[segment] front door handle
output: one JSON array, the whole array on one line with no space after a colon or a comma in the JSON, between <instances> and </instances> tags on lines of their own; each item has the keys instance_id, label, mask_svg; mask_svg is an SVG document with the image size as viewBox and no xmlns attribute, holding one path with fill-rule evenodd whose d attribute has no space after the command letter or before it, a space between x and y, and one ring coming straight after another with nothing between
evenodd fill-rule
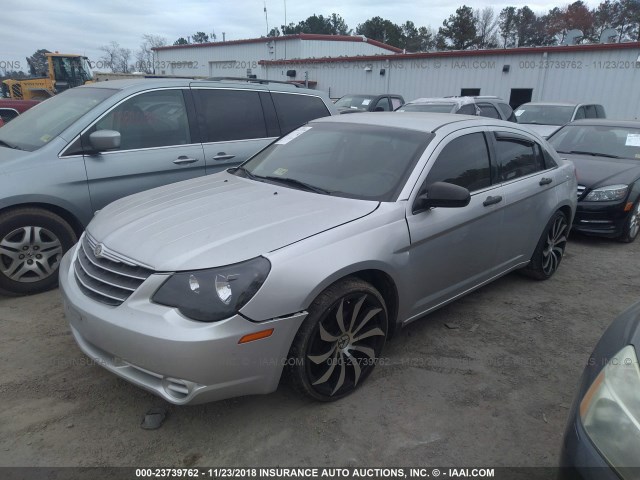
<instances>
[{"instance_id":1,"label":"front door handle","mask_svg":"<svg viewBox=\"0 0 640 480\"><path fill-rule=\"evenodd\" d=\"M173 163L178 165L189 164L197 162L198 160L197 158L193 158L185 156L181 156L174 160Z\"/></svg>"},{"instance_id":2,"label":"front door handle","mask_svg":"<svg viewBox=\"0 0 640 480\"><path fill-rule=\"evenodd\" d=\"M502 200L502 196L490 196L486 198L487 199L483 202L483 206L488 206L496 204L501 202Z\"/></svg>"},{"instance_id":3,"label":"front door handle","mask_svg":"<svg viewBox=\"0 0 640 480\"><path fill-rule=\"evenodd\" d=\"M544 177L540 180L539 185L542 186L552 183L552 178L548 178Z\"/></svg>"},{"instance_id":4,"label":"front door handle","mask_svg":"<svg viewBox=\"0 0 640 480\"><path fill-rule=\"evenodd\" d=\"M235 155L229 155L224 152L218 152L218 154L213 157L213 160L219 161L232 159L233 157L234 159Z\"/></svg>"}]
</instances>

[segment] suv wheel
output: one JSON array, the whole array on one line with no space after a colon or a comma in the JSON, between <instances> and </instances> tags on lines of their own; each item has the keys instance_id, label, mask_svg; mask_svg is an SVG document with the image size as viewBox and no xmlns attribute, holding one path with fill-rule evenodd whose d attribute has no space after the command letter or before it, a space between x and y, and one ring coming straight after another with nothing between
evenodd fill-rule
<instances>
[{"instance_id":1,"label":"suv wheel","mask_svg":"<svg viewBox=\"0 0 640 480\"><path fill-rule=\"evenodd\" d=\"M24 208L10 211L0 215L0 292L12 295L31 294L46 291L56 286L58 279L58 267L63 255L77 240L75 232L61 217L45 210L34 208Z\"/></svg>"},{"instance_id":2,"label":"suv wheel","mask_svg":"<svg viewBox=\"0 0 640 480\"><path fill-rule=\"evenodd\" d=\"M369 375L378 361L387 336L388 320L384 299L371 284L356 278L348 278L331 285L314 301L309 310L309 314L298 331L291 348L290 356L294 361L289 363L290 373L294 387L302 393L319 401L333 401L352 393Z\"/></svg>"}]
</instances>

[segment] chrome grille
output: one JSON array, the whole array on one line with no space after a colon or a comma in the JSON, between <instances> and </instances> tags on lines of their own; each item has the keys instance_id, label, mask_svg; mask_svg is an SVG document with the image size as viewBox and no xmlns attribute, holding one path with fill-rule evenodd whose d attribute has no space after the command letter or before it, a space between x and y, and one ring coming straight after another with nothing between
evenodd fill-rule
<instances>
[{"instance_id":1,"label":"chrome grille","mask_svg":"<svg viewBox=\"0 0 640 480\"><path fill-rule=\"evenodd\" d=\"M583 194L586 189L587 188L583 185L578 185L577 188L577 197L580 198Z\"/></svg>"},{"instance_id":2,"label":"chrome grille","mask_svg":"<svg viewBox=\"0 0 640 480\"><path fill-rule=\"evenodd\" d=\"M97 243L85 233L81 238L76 260L74 264L75 277L80 288L86 295L104 304L115 306L122 304L154 271L128 262L117 260L113 254L108 254L109 258L97 258L94 252Z\"/></svg>"}]
</instances>

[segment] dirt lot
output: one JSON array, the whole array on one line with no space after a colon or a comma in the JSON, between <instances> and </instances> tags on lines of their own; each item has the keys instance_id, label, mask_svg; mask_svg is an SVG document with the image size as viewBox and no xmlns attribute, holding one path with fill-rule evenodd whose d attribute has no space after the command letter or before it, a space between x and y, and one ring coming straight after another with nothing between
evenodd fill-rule
<instances>
[{"instance_id":1,"label":"dirt lot","mask_svg":"<svg viewBox=\"0 0 640 480\"><path fill-rule=\"evenodd\" d=\"M384 351L387 365L379 366L358 393L332 404L319 404L300 398L285 384L272 395L241 398L193 407L175 407L123 381L88 361L75 345L64 318L58 291L17 299L0 298L0 466L310 466L555 466L565 422L583 365L599 336L615 315L640 298L640 242L630 245L573 235L559 273L549 282L535 282L514 273L403 329ZM148 431L140 428L141 416L152 406L168 406L169 416L160 430Z\"/></svg>"}]
</instances>

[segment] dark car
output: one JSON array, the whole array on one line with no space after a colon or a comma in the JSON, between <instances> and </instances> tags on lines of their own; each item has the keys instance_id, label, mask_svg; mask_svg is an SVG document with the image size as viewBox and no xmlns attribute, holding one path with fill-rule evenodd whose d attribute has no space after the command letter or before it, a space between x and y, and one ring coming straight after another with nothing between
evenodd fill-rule
<instances>
[{"instance_id":1,"label":"dark car","mask_svg":"<svg viewBox=\"0 0 640 480\"><path fill-rule=\"evenodd\" d=\"M396 110L399 112L415 112L448 113L474 115L514 122L518 122L511 107L502 98L491 96L462 96L460 97L443 97L421 98L408 102Z\"/></svg>"},{"instance_id":2,"label":"dark car","mask_svg":"<svg viewBox=\"0 0 640 480\"><path fill-rule=\"evenodd\" d=\"M41 102L33 100L22 100L0 99L0 126L7 123L22 113Z\"/></svg>"},{"instance_id":3,"label":"dark car","mask_svg":"<svg viewBox=\"0 0 640 480\"><path fill-rule=\"evenodd\" d=\"M616 318L603 335L589 358L581 379L579 389L570 413L564 437L560 460L560 479L604 479L639 478L640 468L640 374L637 352L640 342L640 301Z\"/></svg>"},{"instance_id":4,"label":"dark car","mask_svg":"<svg viewBox=\"0 0 640 480\"><path fill-rule=\"evenodd\" d=\"M549 141L556 150L575 164L578 178L578 207L574 222L573 229L586 234L600 235L618 239L624 242L632 242L637 238L640 228L640 122L591 119L575 121L563 127L551 136Z\"/></svg>"},{"instance_id":5,"label":"dark car","mask_svg":"<svg viewBox=\"0 0 640 480\"><path fill-rule=\"evenodd\" d=\"M404 100L401 95L391 94L376 95L356 94L350 94L342 97L334 103L340 114L348 113L369 112L392 111L398 108L404 104Z\"/></svg>"}]
</instances>

